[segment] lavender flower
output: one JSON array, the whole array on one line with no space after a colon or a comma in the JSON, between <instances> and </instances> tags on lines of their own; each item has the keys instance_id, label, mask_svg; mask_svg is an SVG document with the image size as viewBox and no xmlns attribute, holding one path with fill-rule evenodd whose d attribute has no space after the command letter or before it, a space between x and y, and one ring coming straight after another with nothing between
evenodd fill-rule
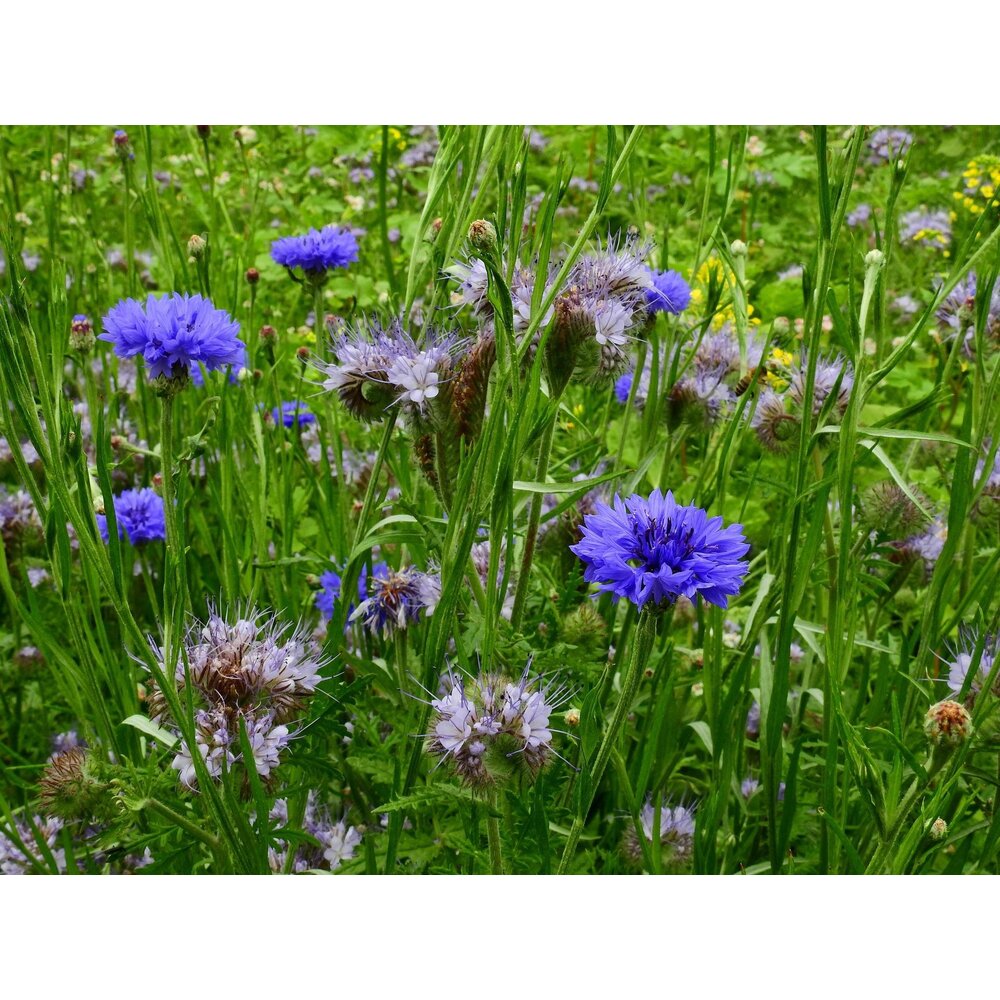
<instances>
[{"instance_id":1,"label":"lavender flower","mask_svg":"<svg viewBox=\"0 0 1000 1000\"><path fill-rule=\"evenodd\" d=\"M195 748L182 740L172 766L179 771L181 783L191 788L198 782L193 753L198 753L212 777L217 777L242 758L239 727L244 726L257 773L266 778L280 762L280 754L294 734L287 724L299 716L319 685L323 661L312 652L301 632L255 610L237 613L232 626L211 608L207 622L193 623L184 640L186 655L172 665L165 664L162 651L152 643L163 670L173 672L178 696L184 705L189 683L195 706ZM149 698L150 714L154 721L175 726L163 694L155 684Z\"/></svg>"},{"instance_id":2,"label":"lavender flower","mask_svg":"<svg viewBox=\"0 0 1000 1000\"><path fill-rule=\"evenodd\" d=\"M759 780L751 777L746 777L741 784L741 796L746 800L750 799L755 794L759 787Z\"/></svg>"},{"instance_id":3,"label":"lavender flower","mask_svg":"<svg viewBox=\"0 0 1000 1000\"><path fill-rule=\"evenodd\" d=\"M428 403L439 395L441 385L450 375L454 357L465 345L466 341L453 335L427 330L422 348L404 330L398 318L385 329L376 319L368 320L367 330L339 334L332 345L337 362L321 364L319 369L327 376L323 384L326 389L336 391L347 409L362 420L378 420L392 403L402 403L410 416L421 414Z\"/></svg>"},{"instance_id":4,"label":"lavender flower","mask_svg":"<svg viewBox=\"0 0 1000 1000\"><path fill-rule=\"evenodd\" d=\"M689 859L693 850L695 828L694 809L681 804L673 807L665 800L661 805L660 818L660 839L662 847L668 849L667 860L673 864L682 864ZM655 808L651 799L647 799L640 812L640 826L647 842L652 843L656 821ZM636 864L640 863L643 855L635 829L631 825L625 835L625 852L630 861Z\"/></svg>"},{"instance_id":5,"label":"lavender flower","mask_svg":"<svg viewBox=\"0 0 1000 1000\"><path fill-rule=\"evenodd\" d=\"M947 684L950 690L957 696L963 688L975 658L975 649L979 642L979 638L974 630L963 625L960 629L960 645L953 653L954 658L949 665ZM969 688L969 694L975 697L987 682L1000 652L1000 632L982 636L983 647L976 672ZM1000 678L994 685L1000 687Z\"/></svg>"},{"instance_id":6,"label":"lavender flower","mask_svg":"<svg viewBox=\"0 0 1000 1000\"><path fill-rule=\"evenodd\" d=\"M722 517L711 518L698 507L678 505L669 491L665 497L657 488L647 499L635 494L623 502L616 494L612 507L598 502L596 513L586 516L580 542L570 548L585 564L584 580L600 584L600 590L612 593L616 600L624 597L641 609L650 600L655 606L673 602L681 595L693 600L699 594L710 603L726 608L729 597L738 594L749 565L740 558L750 551L738 523L722 528Z\"/></svg>"},{"instance_id":7,"label":"lavender flower","mask_svg":"<svg viewBox=\"0 0 1000 1000\"><path fill-rule=\"evenodd\" d=\"M905 157L913 141L913 135L909 132L901 129L881 128L873 132L868 142L869 156L869 162L874 165L894 162Z\"/></svg>"},{"instance_id":8,"label":"lavender flower","mask_svg":"<svg viewBox=\"0 0 1000 1000\"><path fill-rule=\"evenodd\" d=\"M113 503L119 539L125 531L129 542L134 546L157 540L164 540L166 535L164 501L152 488L125 490L113 498ZM101 537L107 544L109 537L106 514L97 514L96 518Z\"/></svg>"},{"instance_id":9,"label":"lavender flower","mask_svg":"<svg viewBox=\"0 0 1000 1000\"><path fill-rule=\"evenodd\" d=\"M57 847L59 834L63 827L63 821L54 817L43 818L35 814L31 825L26 820L14 819L14 830L6 830L0 826L0 873L7 875L19 875L28 874L35 870L36 866L41 870L45 869L34 830L37 830L37 836L44 842L51 853L57 869L60 874L66 873L66 861L64 849ZM25 851L18 845L18 841L24 845ZM38 853L38 857L33 856L33 851Z\"/></svg>"},{"instance_id":10,"label":"lavender flower","mask_svg":"<svg viewBox=\"0 0 1000 1000\"><path fill-rule=\"evenodd\" d=\"M114 344L115 354L120 358L130 358L141 355L149 368L150 377L178 378L186 375L193 365L202 364L210 371L229 365L238 366L243 362L245 346L237 337L239 326L227 313L214 307L210 301L198 295L191 296L172 293L161 297L149 296L144 306L133 299L121 300L102 320L105 332L97 339Z\"/></svg>"},{"instance_id":11,"label":"lavender flower","mask_svg":"<svg viewBox=\"0 0 1000 1000\"><path fill-rule=\"evenodd\" d=\"M0 537L6 545L13 545L30 537L41 533L42 525L37 511L29 493L21 489L11 492L6 485L0 483Z\"/></svg>"},{"instance_id":12,"label":"lavender flower","mask_svg":"<svg viewBox=\"0 0 1000 1000\"><path fill-rule=\"evenodd\" d=\"M906 213L900 220L900 241L905 244L922 243L939 248L945 248L950 244L952 230L949 214L946 210L916 210Z\"/></svg>"},{"instance_id":13,"label":"lavender flower","mask_svg":"<svg viewBox=\"0 0 1000 1000\"><path fill-rule=\"evenodd\" d=\"M847 225L852 228L862 225L868 222L871 216L872 210L870 205L866 203L859 203L852 211L848 213L845 220Z\"/></svg>"},{"instance_id":14,"label":"lavender flower","mask_svg":"<svg viewBox=\"0 0 1000 1000\"><path fill-rule=\"evenodd\" d=\"M961 334L967 347L966 353L971 354L971 345L975 335L975 306L977 294L977 277L975 271L970 271L966 277L959 282L943 301L936 312L936 318L951 331L949 339ZM985 333L991 338L1000 339L1000 281L997 281L989 293L989 303L985 325Z\"/></svg>"},{"instance_id":15,"label":"lavender flower","mask_svg":"<svg viewBox=\"0 0 1000 1000\"><path fill-rule=\"evenodd\" d=\"M361 602L350 617L350 621L360 620L370 633L388 638L397 630L403 630L418 620L422 611L426 616L432 615L440 597L440 579L436 576L424 573L411 566L400 571L384 568L374 571L368 581L368 597Z\"/></svg>"},{"instance_id":16,"label":"lavender flower","mask_svg":"<svg viewBox=\"0 0 1000 1000\"><path fill-rule=\"evenodd\" d=\"M841 415L846 411L854 383L853 366L841 356L830 360L820 357L816 365L812 408L813 416L818 415L827 399L836 391L835 408ZM800 367L791 374L789 393L794 402L801 408L804 403L808 366L807 359L803 356Z\"/></svg>"},{"instance_id":17,"label":"lavender flower","mask_svg":"<svg viewBox=\"0 0 1000 1000\"><path fill-rule=\"evenodd\" d=\"M315 840L316 844L302 844L297 847L291 870L298 873L313 869L336 870L342 862L351 859L362 838L361 832L352 826L348 826L345 819L333 822L327 809L318 805L316 792L310 791L308 796L301 827ZM285 871L288 854L288 845L284 840L278 839L275 848L269 849L269 862L272 872ZM286 826L289 821L287 800L277 799L269 814L270 822Z\"/></svg>"},{"instance_id":18,"label":"lavender flower","mask_svg":"<svg viewBox=\"0 0 1000 1000\"><path fill-rule=\"evenodd\" d=\"M481 674L474 680L448 673L442 679L443 695L430 701L434 710L433 725L427 744L427 751L450 762L462 780L475 788L486 788L522 773L531 781L553 755L550 716L566 698L567 693L560 689L554 691L539 689L536 681L529 681L530 660L518 681L513 683L501 675Z\"/></svg>"},{"instance_id":19,"label":"lavender flower","mask_svg":"<svg viewBox=\"0 0 1000 1000\"><path fill-rule=\"evenodd\" d=\"M311 228L306 234L280 238L272 243L271 254L273 260L291 271L300 267L307 277L313 280L324 277L328 270L347 267L358 260L358 244L353 232L329 224L321 230Z\"/></svg>"}]
</instances>

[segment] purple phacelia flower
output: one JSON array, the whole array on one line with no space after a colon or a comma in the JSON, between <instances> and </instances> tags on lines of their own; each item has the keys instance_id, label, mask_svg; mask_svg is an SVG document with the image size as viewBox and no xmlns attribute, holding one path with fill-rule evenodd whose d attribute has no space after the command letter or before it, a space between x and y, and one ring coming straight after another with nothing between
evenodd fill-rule
<instances>
[{"instance_id":1,"label":"purple phacelia flower","mask_svg":"<svg viewBox=\"0 0 1000 1000\"><path fill-rule=\"evenodd\" d=\"M819 414L828 398L836 391L835 408L841 415L846 411L854 383L853 366L840 355L832 360L821 357L817 360L812 403L812 411L814 416ZM804 402L808 368L807 358L803 355L800 367L793 372L790 379L789 395L800 408Z\"/></svg>"},{"instance_id":2,"label":"purple phacelia flower","mask_svg":"<svg viewBox=\"0 0 1000 1000\"><path fill-rule=\"evenodd\" d=\"M368 581L368 595L350 616L350 621L360 620L371 634L388 637L398 630L404 630L419 619L421 612L428 616L432 614L440 597L440 578L409 567L398 571L387 568L374 571Z\"/></svg>"},{"instance_id":3,"label":"purple phacelia flower","mask_svg":"<svg viewBox=\"0 0 1000 1000\"><path fill-rule=\"evenodd\" d=\"M866 203L859 203L852 211L848 213L845 220L847 225L853 228L867 223L871 216L872 210L870 205Z\"/></svg>"},{"instance_id":4,"label":"purple phacelia flower","mask_svg":"<svg viewBox=\"0 0 1000 1000\"><path fill-rule=\"evenodd\" d=\"M612 507L598 502L596 512L585 517L581 541L570 548L585 564L584 580L599 584L601 592L611 592L616 599L624 598L641 608L651 601L655 606L673 602L681 595L693 600L700 594L707 602L726 608L729 597L738 594L749 566L742 558L749 550L739 523L724 527L721 517L710 518L702 508L678 505L669 491L664 495L657 489L647 499L635 494L624 501L616 494Z\"/></svg>"},{"instance_id":5,"label":"purple phacelia flower","mask_svg":"<svg viewBox=\"0 0 1000 1000\"><path fill-rule=\"evenodd\" d=\"M542 690L536 681L529 681L530 660L516 684L499 675L481 674L475 679L447 674L442 678L442 696L432 700L432 731L428 734L427 751L450 762L464 782L478 788L488 787L509 777L513 768L522 768L532 779L553 755L550 716L566 698L566 690Z\"/></svg>"},{"instance_id":6,"label":"purple phacelia flower","mask_svg":"<svg viewBox=\"0 0 1000 1000\"><path fill-rule=\"evenodd\" d=\"M945 210L926 211L921 209L909 212L901 217L899 234L901 243L906 244L921 243L945 249L950 243L952 231L949 213Z\"/></svg>"},{"instance_id":7,"label":"purple phacelia flower","mask_svg":"<svg viewBox=\"0 0 1000 1000\"><path fill-rule=\"evenodd\" d=\"M913 135L907 130L883 127L873 132L868 141L869 157L869 162L875 165L894 162L905 157L913 141Z\"/></svg>"}]
</instances>

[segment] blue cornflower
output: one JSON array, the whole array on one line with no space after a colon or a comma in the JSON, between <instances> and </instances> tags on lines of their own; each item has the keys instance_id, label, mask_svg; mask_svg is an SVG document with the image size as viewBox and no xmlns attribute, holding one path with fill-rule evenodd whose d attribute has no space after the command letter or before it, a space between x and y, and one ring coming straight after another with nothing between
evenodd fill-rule
<instances>
[{"instance_id":1,"label":"blue cornflower","mask_svg":"<svg viewBox=\"0 0 1000 1000\"><path fill-rule=\"evenodd\" d=\"M358 260L358 245L354 233L331 224L320 230L312 228L304 235L283 237L272 243L271 256L275 262L289 269L301 268L308 276L322 276L326 271L336 268L344 268Z\"/></svg>"},{"instance_id":2,"label":"blue cornflower","mask_svg":"<svg viewBox=\"0 0 1000 1000\"><path fill-rule=\"evenodd\" d=\"M118 302L102 320L104 330L99 339L113 344L116 356L129 359L140 354L149 368L150 377L174 377L186 373L200 362L210 371L229 365L242 366L246 346L238 339L239 325L224 310L216 309L210 300L198 295L171 293L159 297L150 295L144 305L131 298Z\"/></svg>"},{"instance_id":3,"label":"blue cornflower","mask_svg":"<svg viewBox=\"0 0 1000 1000\"><path fill-rule=\"evenodd\" d=\"M650 313L662 312L677 314L685 310L691 302L691 289L683 277L675 270L659 271L650 269L653 285L646 290L647 306Z\"/></svg>"},{"instance_id":4,"label":"blue cornflower","mask_svg":"<svg viewBox=\"0 0 1000 1000\"><path fill-rule=\"evenodd\" d=\"M314 602L317 608L327 620L332 620L335 602L341 597L342 579L339 573L333 570L328 570L320 576L320 589L315 593ZM367 566L363 566L358 579L357 589L359 602L363 601L368 597L367 578L368 573ZM373 577L386 577L390 572L388 566L383 562L379 562L373 565ZM349 613L353 612L354 604L349 607Z\"/></svg>"},{"instance_id":5,"label":"blue cornflower","mask_svg":"<svg viewBox=\"0 0 1000 1000\"><path fill-rule=\"evenodd\" d=\"M270 411L270 417L276 426L280 421L287 429L296 426L306 426L316 421L315 415L310 411L305 403L297 400L283 402L280 407L276 407Z\"/></svg>"},{"instance_id":6,"label":"blue cornflower","mask_svg":"<svg viewBox=\"0 0 1000 1000\"><path fill-rule=\"evenodd\" d=\"M623 501L617 494L611 506L598 502L596 512L585 517L581 541L570 548L586 564L584 579L601 585L599 590L613 593L616 600L624 597L640 608L650 601L657 605L684 596L692 600L700 594L707 602L726 608L729 597L738 594L749 565L741 559L749 549L738 523L723 528L722 517L711 518L699 507L678 505L669 490L665 496L657 488L647 499L635 494Z\"/></svg>"},{"instance_id":7,"label":"blue cornflower","mask_svg":"<svg viewBox=\"0 0 1000 1000\"><path fill-rule=\"evenodd\" d=\"M164 540L166 536L164 503L162 498L151 488L124 491L113 498L113 502L119 537L122 537L123 529L130 543L134 545L156 540ZM100 513L97 517L98 527L103 540L108 543L109 535L106 516Z\"/></svg>"}]
</instances>

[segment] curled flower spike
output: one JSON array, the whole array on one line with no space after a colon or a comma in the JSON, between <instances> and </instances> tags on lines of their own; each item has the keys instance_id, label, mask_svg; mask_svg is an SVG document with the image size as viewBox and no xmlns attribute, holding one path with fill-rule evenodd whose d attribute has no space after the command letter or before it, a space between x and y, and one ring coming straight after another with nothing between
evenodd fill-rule
<instances>
[{"instance_id":1,"label":"curled flower spike","mask_svg":"<svg viewBox=\"0 0 1000 1000\"><path fill-rule=\"evenodd\" d=\"M842 415L846 411L854 383L853 365L839 356L831 361L820 357L816 366L812 410L814 416L819 414L828 398L835 392L835 409ZM803 356L801 366L791 374L789 393L794 402L801 408L804 403L808 366L807 359Z\"/></svg>"},{"instance_id":2,"label":"curled flower spike","mask_svg":"<svg viewBox=\"0 0 1000 1000\"><path fill-rule=\"evenodd\" d=\"M541 690L537 681L529 681L530 660L516 684L502 675L480 674L475 680L447 673L441 680L442 695L432 700L432 731L427 737L427 752L450 762L461 779L474 788L484 789L522 775L532 781L554 754L549 717L569 698L565 689Z\"/></svg>"},{"instance_id":3,"label":"curled flower spike","mask_svg":"<svg viewBox=\"0 0 1000 1000\"><path fill-rule=\"evenodd\" d=\"M682 864L690 858L693 850L695 827L694 808L680 804L673 807L664 799L660 813L660 839L662 847L666 852L665 858L669 864ZM650 797L640 811L640 824L643 835L648 843L653 842L655 822L655 807ZM641 864L643 853L635 826L630 826L626 832L624 849L627 858L634 864Z\"/></svg>"},{"instance_id":4,"label":"curled flower spike","mask_svg":"<svg viewBox=\"0 0 1000 1000\"><path fill-rule=\"evenodd\" d=\"M240 726L244 726L258 774L266 778L280 762L280 753L294 735L287 724L303 714L305 706L318 687L323 660L311 650L303 633L255 610L235 611L231 624L212 609L207 620L193 623L184 639L185 653L173 667L176 689L183 705L189 683L195 707L195 749L182 740L173 763L182 783L192 788L197 780L193 753L198 752L212 777L217 777L241 758ZM151 719L175 727L163 693L155 684L148 698ZM162 651L151 642L154 653L165 670Z\"/></svg>"},{"instance_id":5,"label":"curled flower spike","mask_svg":"<svg viewBox=\"0 0 1000 1000\"><path fill-rule=\"evenodd\" d=\"M742 558L749 550L739 523L724 527L721 517L710 518L702 508L678 505L671 494L654 490L647 499L635 494L624 501L616 495L611 506L598 502L596 513L585 517L582 540L570 549L585 563L584 580L600 584L600 590L612 593L616 600L624 597L640 608L649 602L658 605L675 602L680 595L693 600L697 595L722 608L728 607L728 597L738 594L749 566Z\"/></svg>"}]
</instances>

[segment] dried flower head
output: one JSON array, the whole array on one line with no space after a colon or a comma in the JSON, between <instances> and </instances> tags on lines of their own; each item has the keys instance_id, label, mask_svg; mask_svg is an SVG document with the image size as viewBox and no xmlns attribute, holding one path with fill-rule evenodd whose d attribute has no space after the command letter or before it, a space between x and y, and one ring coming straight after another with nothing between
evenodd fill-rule
<instances>
[{"instance_id":1,"label":"dried flower head","mask_svg":"<svg viewBox=\"0 0 1000 1000\"><path fill-rule=\"evenodd\" d=\"M971 716L963 705L953 700L944 700L931 706L926 713L924 724L924 733L933 746L954 748L969 740L973 731Z\"/></svg>"}]
</instances>

